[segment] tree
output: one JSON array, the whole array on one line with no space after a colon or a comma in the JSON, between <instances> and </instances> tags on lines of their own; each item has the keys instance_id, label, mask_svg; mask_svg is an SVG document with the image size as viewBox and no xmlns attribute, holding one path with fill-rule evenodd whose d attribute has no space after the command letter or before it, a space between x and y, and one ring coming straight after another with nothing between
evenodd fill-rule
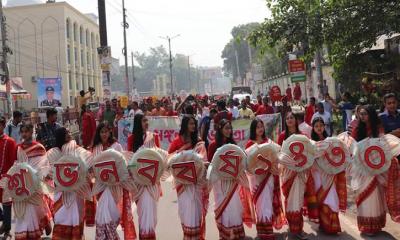
<instances>
[{"instance_id":1,"label":"tree","mask_svg":"<svg viewBox=\"0 0 400 240\"><path fill-rule=\"evenodd\" d=\"M249 47L253 57L252 61L256 59L256 50L250 46L247 39L250 33L260 25L257 23L250 23L246 24L237 26L232 29L231 34L233 38L226 45L222 52L222 56L224 63L224 72L229 72L232 76L235 81L239 76L242 80L245 76L247 71L250 69ZM236 60L236 53L238 58ZM237 69L237 68L239 68L239 74Z\"/></svg>"},{"instance_id":2,"label":"tree","mask_svg":"<svg viewBox=\"0 0 400 240\"><path fill-rule=\"evenodd\" d=\"M348 1L326 0L266 0L267 5L270 9L272 14L271 18L267 19L251 34L250 39L253 45L259 48L266 47L274 47L279 43L283 44L285 52L297 51L306 62L310 62L314 57L316 52L325 47L328 49L330 61L335 69L336 73L341 72L345 72L346 65L346 61L354 55L360 54L362 50L370 48L376 41L378 37L384 34L389 35L400 31L400 1L394 0L384 0L380 1L372 0L356 0Z\"/></svg>"}]
</instances>

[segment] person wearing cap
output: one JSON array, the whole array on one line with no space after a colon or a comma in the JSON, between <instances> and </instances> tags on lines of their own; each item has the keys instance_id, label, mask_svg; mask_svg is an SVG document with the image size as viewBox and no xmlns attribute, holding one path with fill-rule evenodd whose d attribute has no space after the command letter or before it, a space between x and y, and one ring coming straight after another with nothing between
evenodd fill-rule
<instances>
[{"instance_id":1,"label":"person wearing cap","mask_svg":"<svg viewBox=\"0 0 400 240\"><path fill-rule=\"evenodd\" d=\"M50 86L47 86L45 90L46 92L46 99L41 102L40 105L42 107L55 107L57 106L62 103L59 100L55 99L54 98L54 91L55 93L54 87Z\"/></svg>"}]
</instances>

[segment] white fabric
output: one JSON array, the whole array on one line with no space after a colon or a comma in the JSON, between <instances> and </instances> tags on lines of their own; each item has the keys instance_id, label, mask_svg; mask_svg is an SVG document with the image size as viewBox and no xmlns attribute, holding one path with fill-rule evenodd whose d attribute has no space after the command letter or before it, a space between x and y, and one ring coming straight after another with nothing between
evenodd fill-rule
<instances>
[{"instance_id":1,"label":"white fabric","mask_svg":"<svg viewBox=\"0 0 400 240\"><path fill-rule=\"evenodd\" d=\"M202 218L203 207L202 200L202 188L197 185L185 185L183 190L181 194L179 194L178 199L178 210L181 221L184 226L193 228L196 227L200 227Z\"/></svg>"},{"instance_id":2,"label":"white fabric","mask_svg":"<svg viewBox=\"0 0 400 240\"><path fill-rule=\"evenodd\" d=\"M137 109L136 111L133 109L132 108L129 112L128 116L132 118L133 117L137 114L143 114L142 110L141 109Z\"/></svg>"},{"instance_id":3,"label":"white fabric","mask_svg":"<svg viewBox=\"0 0 400 240\"><path fill-rule=\"evenodd\" d=\"M267 183L259 196L257 201L255 204L255 209L258 223L259 222L271 221L273 216L273 210L274 184L275 184L273 175L271 175L268 180ZM260 184L263 179L261 178L257 178L254 176L249 176L250 188L254 193Z\"/></svg>"},{"instance_id":4,"label":"white fabric","mask_svg":"<svg viewBox=\"0 0 400 240\"><path fill-rule=\"evenodd\" d=\"M70 207L67 207L63 204L59 210L55 213L54 218L54 224L57 225L75 226L79 226L83 219L84 200L81 198L79 198L75 192L72 192L68 194L70 194L72 199ZM57 201L61 198L62 194L63 193L59 192L57 193L56 193L54 198L56 202Z\"/></svg>"},{"instance_id":5,"label":"white fabric","mask_svg":"<svg viewBox=\"0 0 400 240\"><path fill-rule=\"evenodd\" d=\"M232 114L233 119L237 119L239 116L239 109L235 106L231 107L233 108L227 108L229 112L233 113Z\"/></svg>"},{"instance_id":6,"label":"white fabric","mask_svg":"<svg viewBox=\"0 0 400 240\"><path fill-rule=\"evenodd\" d=\"M106 188L102 194L98 202L95 219L96 219L96 224L100 225L107 224L114 222L118 222L120 218L120 215L118 207L109 188Z\"/></svg>"},{"instance_id":7,"label":"white fabric","mask_svg":"<svg viewBox=\"0 0 400 240\"><path fill-rule=\"evenodd\" d=\"M228 228L231 227L238 226L243 224L242 213L243 215L243 207L240 199L239 190L238 186L230 201L223 212L218 220L223 226ZM228 185L233 185L234 183L227 181L223 181L219 180L213 183L213 188L215 204L216 209L221 205L225 198L228 190Z\"/></svg>"},{"instance_id":8,"label":"white fabric","mask_svg":"<svg viewBox=\"0 0 400 240\"><path fill-rule=\"evenodd\" d=\"M328 193L326 198L323 203L329 206L331 210L335 212L339 212L339 198L336 190L336 186L337 185L333 184Z\"/></svg>"},{"instance_id":9,"label":"white fabric","mask_svg":"<svg viewBox=\"0 0 400 240\"><path fill-rule=\"evenodd\" d=\"M38 216L39 210L39 206L35 206L32 204L27 203L25 213L22 218L16 218L15 231L16 233L27 232L31 232L39 230L40 228L39 226L40 220Z\"/></svg>"},{"instance_id":10,"label":"white fabric","mask_svg":"<svg viewBox=\"0 0 400 240\"><path fill-rule=\"evenodd\" d=\"M299 128L300 132L304 133L307 137L311 139L311 137L312 127L305 122L301 122L303 123L299 124Z\"/></svg>"},{"instance_id":11,"label":"white fabric","mask_svg":"<svg viewBox=\"0 0 400 240\"><path fill-rule=\"evenodd\" d=\"M157 223L157 201L152 195L149 191L149 187L150 188L154 187L152 186L148 187L144 187L143 191L139 198L137 202L137 211L139 224L140 232L146 234L150 233L154 233Z\"/></svg>"},{"instance_id":12,"label":"white fabric","mask_svg":"<svg viewBox=\"0 0 400 240\"><path fill-rule=\"evenodd\" d=\"M299 212L302 208L304 204L304 196L306 185L306 174L302 173L295 173L292 171L284 168L283 170L282 179L282 183L285 183L292 176L294 176L291 174L296 174L296 175L291 188L289 194L287 198L286 212Z\"/></svg>"},{"instance_id":13,"label":"white fabric","mask_svg":"<svg viewBox=\"0 0 400 240\"><path fill-rule=\"evenodd\" d=\"M319 171L321 171L317 168L313 168L312 170L312 174L314 181L315 191L317 191L321 188L322 184L322 182L321 175Z\"/></svg>"},{"instance_id":14,"label":"white fabric","mask_svg":"<svg viewBox=\"0 0 400 240\"><path fill-rule=\"evenodd\" d=\"M379 182L378 184L374 191L358 206L357 211L357 215L363 217L378 217L384 214L386 210L386 204L384 191L382 186ZM370 178L362 183L361 184L360 189L356 192L358 196L362 191L366 189L373 179L373 177L370 177Z\"/></svg>"}]
</instances>

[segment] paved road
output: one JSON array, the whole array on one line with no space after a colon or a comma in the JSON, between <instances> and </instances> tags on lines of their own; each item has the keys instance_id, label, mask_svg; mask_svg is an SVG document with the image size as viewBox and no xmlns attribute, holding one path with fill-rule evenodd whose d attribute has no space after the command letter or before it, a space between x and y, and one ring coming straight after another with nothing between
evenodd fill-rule
<instances>
[{"instance_id":1,"label":"paved road","mask_svg":"<svg viewBox=\"0 0 400 240\"><path fill-rule=\"evenodd\" d=\"M370 240L391 240L400 239L400 225L394 223L388 216L387 225L383 232L374 237L364 237L359 234L355 217L352 213L347 213L345 214L341 214L340 219L343 232L337 236L328 236L318 231L318 225L308 222L305 223L304 230L309 235L309 239L314 240L328 240L332 239L347 240L356 240L361 239ZM169 181L162 184L163 192L163 196L159 203L159 207L157 231L157 238L163 240L177 240L182 239L182 232L178 215L178 210L176 192L172 189L172 185ZM209 213L207 217L207 239L214 240L218 240L218 231L215 224L212 203L214 199L210 199L211 204L209 209ZM287 227L285 227L277 232L276 235L278 240L288 239L292 239L287 233ZM85 234L86 240L94 240L95 232L95 228L85 227ZM248 239L254 239L256 236L256 232L255 227L245 229ZM119 229L119 234L123 240L123 234L121 229ZM138 227L136 213L135 216L136 229Z\"/></svg>"}]
</instances>

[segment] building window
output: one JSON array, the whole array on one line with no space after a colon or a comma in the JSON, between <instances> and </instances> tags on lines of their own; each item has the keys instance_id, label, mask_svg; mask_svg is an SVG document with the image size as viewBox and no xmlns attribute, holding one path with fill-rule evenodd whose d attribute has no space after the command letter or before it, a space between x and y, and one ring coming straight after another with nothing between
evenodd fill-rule
<instances>
[{"instance_id":1,"label":"building window","mask_svg":"<svg viewBox=\"0 0 400 240\"><path fill-rule=\"evenodd\" d=\"M74 97L70 95L69 100L69 106L73 106L74 104Z\"/></svg>"},{"instance_id":2,"label":"building window","mask_svg":"<svg viewBox=\"0 0 400 240\"><path fill-rule=\"evenodd\" d=\"M74 23L74 41L76 41L77 43L78 39L78 30L77 23Z\"/></svg>"},{"instance_id":3,"label":"building window","mask_svg":"<svg viewBox=\"0 0 400 240\"><path fill-rule=\"evenodd\" d=\"M86 30L86 46L89 47L90 39L90 37L89 30Z\"/></svg>"},{"instance_id":4,"label":"building window","mask_svg":"<svg viewBox=\"0 0 400 240\"><path fill-rule=\"evenodd\" d=\"M89 87L93 87L92 78L92 76L90 75L88 75L88 81Z\"/></svg>"},{"instance_id":5,"label":"building window","mask_svg":"<svg viewBox=\"0 0 400 240\"><path fill-rule=\"evenodd\" d=\"M74 54L75 66L77 64L78 60L78 51L76 47L74 47Z\"/></svg>"},{"instance_id":6,"label":"building window","mask_svg":"<svg viewBox=\"0 0 400 240\"><path fill-rule=\"evenodd\" d=\"M85 66L84 65L84 59L85 57L84 52L82 49L80 53L81 53L81 67Z\"/></svg>"},{"instance_id":7,"label":"building window","mask_svg":"<svg viewBox=\"0 0 400 240\"><path fill-rule=\"evenodd\" d=\"M81 82L82 90L85 90L85 92L87 88L84 86L86 85L85 82L84 75L82 72L81 78Z\"/></svg>"},{"instance_id":8,"label":"building window","mask_svg":"<svg viewBox=\"0 0 400 240\"><path fill-rule=\"evenodd\" d=\"M95 34L91 33L91 45L94 50L95 48L95 40L94 35Z\"/></svg>"},{"instance_id":9,"label":"building window","mask_svg":"<svg viewBox=\"0 0 400 240\"><path fill-rule=\"evenodd\" d=\"M70 22L68 18L66 21L66 33L68 40L70 37Z\"/></svg>"},{"instance_id":10,"label":"building window","mask_svg":"<svg viewBox=\"0 0 400 240\"><path fill-rule=\"evenodd\" d=\"M86 53L87 57L86 55L87 59L86 61L87 67L90 71L91 67L90 69L90 56L89 52Z\"/></svg>"},{"instance_id":11,"label":"building window","mask_svg":"<svg viewBox=\"0 0 400 240\"><path fill-rule=\"evenodd\" d=\"M80 44L84 44L84 34L83 29L84 28L80 27Z\"/></svg>"},{"instance_id":12,"label":"building window","mask_svg":"<svg viewBox=\"0 0 400 240\"><path fill-rule=\"evenodd\" d=\"M67 45L67 60L68 64L71 64L71 50L70 45Z\"/></svg>"},{"instance_id":13,"label":"building window","mask_svg":"<svg viewBox=\"0 0 400 240\"><path fill-rule=\"evenodd\" d=\"M76 90L79 91L80 91L80 86L79 81L80 83L79 79L79 75L80 74L76 73L75 78L76 86Z\"/></svg>"},{"instance_id":14,"label":"building window","mask_svg":"<svg viewBox=\"0 0 400 240\"><path fill-rule=\"evenodd\" d=\"M68 78L69 86L69 90L72 90L73 86L72 78L72 74L71 70L69 71L68 72Z\"/></svg>"},{"instance_id":15,"label":"building window","mask_svg":"<svg viewBox=\"0 0 400 240\"><path fill-rule=\"evenodd\" d=\"M95 70L96 69L95 66L95 54L92 54L92 69Z\"/></svg>"}]
</instances>

